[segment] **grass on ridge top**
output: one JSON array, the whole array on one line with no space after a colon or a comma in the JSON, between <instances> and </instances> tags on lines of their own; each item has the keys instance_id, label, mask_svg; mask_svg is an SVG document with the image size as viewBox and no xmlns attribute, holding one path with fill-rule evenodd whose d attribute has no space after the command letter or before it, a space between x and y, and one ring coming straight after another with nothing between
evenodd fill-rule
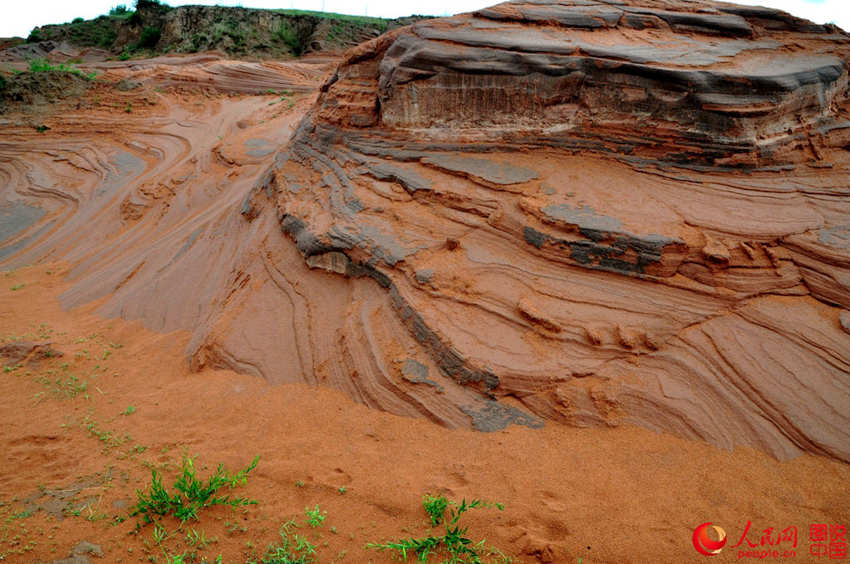
<instances>
[{"instance_id":1,"label":"grass on ridge top","mask_svg":"<svg viewBox=\"0 0 850 564\"><path fill-rule=\"evenodd\" d=\"M386 25L387 19L377 17L353 15L342 14L329 12L293 9L275 9L270 11L287 15L300 16L313 16L326 19L332 19L364 24Z\"/></svg>"}]
</instances>

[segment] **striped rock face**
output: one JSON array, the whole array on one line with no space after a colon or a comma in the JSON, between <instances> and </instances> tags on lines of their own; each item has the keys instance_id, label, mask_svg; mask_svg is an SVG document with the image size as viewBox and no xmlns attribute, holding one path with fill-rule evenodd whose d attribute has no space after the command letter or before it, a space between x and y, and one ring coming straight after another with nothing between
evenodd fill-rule
<instances>
[{"instance_id":1,"label":"striped rock face","mask_svg":"<svg viewBox=\"0 0 850 564\"><path fill-rule=\"evenodd\" d=\"M470 14L417 23L355 48L323 87L317 102L273 167L261 201L274 203L282 227L311 267L352 278L369 277L382 289L404 330L394 347L376 337L371 341L383 378L437 418L463 425L443 404L457 404L478 428L493 428L510 421L533 425L549 419L580 425L637 424L726 445L748 444L784 457L806 450L849 459L850 341L840 322L843 307L850 307L846 167L848 163L847 70L850 37L835 27L819 26L778 11L711 2L546 0L509 2ZM464 407L470 389L489 401L487 409Z\"/></svg>"},{"instance_id":2,"label":"striped rock face","mask_svg":"<svg viewBox=\"0 0 850 564\"><path fill-rule=\"evenodd\" d=\"M819 26L773 10L702 1L646 0L540 0L504 3L477 13L421 22L391 32L352 49L326 79L305 63L205 66L215 79L252 88L272 77L301 97L287 108L258 99L169 103L140 123L135 116L68 115L61 137L32 139L14 129L0 146L0 176L16 187L3 193L9 234L0 226L0 259L14 265L59 258L71 263L74 286L64 295L67 307L99 300L101 314L140 319L155 330L192 330L188 354L194 367L228 367L276 382L301 381L331 386L375 408L488 432L515 423L535 427L554 422L580 426L634 424L728 447L747 444L783 459L807 451L850 462L850 128L847 77L850 36L833 26ZM164 69L147 68L148 80L182 84L197 82L199 70ZM93 125L123 135L83 141Z\"/></svg>"}]
</instances>

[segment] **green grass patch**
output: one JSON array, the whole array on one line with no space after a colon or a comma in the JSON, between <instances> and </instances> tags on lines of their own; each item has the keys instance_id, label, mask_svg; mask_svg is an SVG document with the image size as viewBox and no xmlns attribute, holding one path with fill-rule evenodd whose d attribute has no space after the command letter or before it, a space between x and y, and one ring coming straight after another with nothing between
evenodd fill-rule
<instances>
[{"instance_id":1,"label":"green grass patch","mask_svg":"<svg viewBox=\"0 0 850 564\"><path fill-rule=\"evenodd\" d=\"M232 475L220 463L215 473L206 480L198 478L193 458L186 456L183 460L180 472L173 484L171 493L163 484L162 476L156 470L152 470L151 482L146 491L137 490L137 502L130 515L141 515L144 523L153 523L156 517L172 515L182 522L192 519L197 520L200 510L218 505L234 507L254 504L258 502L242 497L231 498L229 494L223 496L218 493L224 489L230 490L246 483L249 472L255 468L259 461L259 456L255 457L250 465Z\"/></svg>"},{"instance_id":2,"label":"green grass patch","mask_svg":"<svg viewBox=\"0 0 850 564\"><path fill-rule=\"evenodd\" d=\"M281 538L278 543L272 544L268 547L263 557L258 560L249 560L247 564L310 564L315 562L316 547L310 543L307 539L297 534L291 535L291 529L297 526L293 519L282 525L279 532Z\"/></svg>"},{"instance_id":3,"label":"green grass patch","mask_svg":"<svg viewBox=\"0 0 850 564\"><path fill-rule=\"evenodd\" d=\"M96 71L87 74L76 68L72 64L60 63L55 65L51 63L45 58L38 58L28 61L29 73L63 72L65 72L86 78L88 80L94 80L97 75Z\"/></svg>"},{"instance_id":4,"label":"green grass patch","mask_svg":"<svg viewBox=\"0 0 850 564\"><path fill-rule=\"evenodd\" d=\"M46 376L41 376L35 379L35 382L47 387L51 396L57 399L71 399L75 398L79 395L83 395L84 398L88 399L88 382L74 375L69 375L66 377L62 377L54 379ZM36 395L37 399L41 398L46 393L40 393Z\"/></svg>"},{"instance_id":5,"label":"green grass patch","mask_svg":"<svg viewBox=\"0 0 850 564\"><path fill-rule=\"evenodd\" d=\"M300 33L296 26L289 22L283 22L276 32L276 38L285 44L292 54L299 58L305 52L308 46L309 34Z\"/></svg>"},{"instance_id":6,"label":"green grass patch","mask_svg":"<svg viewBox=\"0 0 850 564\"><path fill-rule=\"evenodd\" d=\"M307 523L311 528L322 527L324 526L324 522L328 513L320 510L318 503L315 507L312 511L309 507L305 507L305 513L307 517Z\"/></svg>"},{"instance_id":7,"label":"green grass patch","mask_svg":"<svg viewBox=\"0 0 850 564\"><path fill-rule=\"evenodd\" d=\"M430 519L433 527L443 523L445 530L441 536L431 535L419 538L409 538L381 543L368 543L365 548L393 552L405 562L412 555L418 562L426 563L431 555L447 557L442 562L457 563L482 563L486 557L495 562L509 562L513 560L497 549L488 547L484 539L477 542L468 537L468 526L461 526L460 521L466 511L473 509L494 507L501 511L504 508L502 504L475 499L468 503L464 499L459 503L449 500L444 496L433 496L426 494L423 498L423 506Z\"/></svg>"},{"instance_id":8,"label":"green grass patch","mask_svg":"<svg viewBox=\"0 0 850 564\"><path fill-rule=\"evenodd\" d=\"M424 509L430 518L432 526L436 526L441 523L446 510L449 504L449 500L444 495L433 496L430 494L425 494L422 501Z\"/></svg>"},{"instance_id":9,"label":"green grass patch","mask_svg":"<svg viewBox=\"0 0 850 564\"><path fill-rule=\"evenodd\" d=\"M389 20L376 17L343 14L328 12L293 9L276 9L275 12L288 15L297 16L311 16L326 19L336 20L363 25L372 25L385 32Z\"/></svg>"}]
</instances>

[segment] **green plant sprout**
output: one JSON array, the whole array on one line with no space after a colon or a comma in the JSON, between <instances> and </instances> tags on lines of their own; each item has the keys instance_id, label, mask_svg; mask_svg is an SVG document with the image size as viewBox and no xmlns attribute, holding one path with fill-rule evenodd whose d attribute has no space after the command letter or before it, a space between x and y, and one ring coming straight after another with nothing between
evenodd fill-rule
<instances>
[{"instance_id":1,"label":"green plant sprout","mask_svg":"<svg viewBox=\"0 0 850 564\"><path fill-rule=\"evenodd\" d=\"M153 523L155 516L173 515L183 523L191 519L198 520L198 513L203 509L218 505L234 507L256 504L256 501L246 498L215 495L224 487L231 489L246 483L248 473L256 467L259 461L258 455L249 466L231 476L221 463L215 473L205 481L197 477L193 459L187 456L183 458L180 472L173 485L174 493L170 493L163 484L162 477L156 470L152 469L152 477L146 493L137 489L137 502L130 515L141 515L143 523Z\"/></svg>"}]
</instances>

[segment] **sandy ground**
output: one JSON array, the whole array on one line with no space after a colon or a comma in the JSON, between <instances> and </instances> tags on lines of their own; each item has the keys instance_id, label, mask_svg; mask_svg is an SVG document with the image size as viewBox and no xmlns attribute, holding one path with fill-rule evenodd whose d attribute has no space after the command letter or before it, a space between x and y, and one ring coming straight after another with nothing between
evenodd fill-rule
<instances>
[{"instance_id":1,"label":"sandy ground","mask_svg":"<svg viewBox=\"0 0 850 564\"><path fill-rule=\"evenodd\" d=\"M9 343L46 343L62 356L35 354L0 373L2 415L0 476L0 557L10 562L40 562L63 558L82 540L101 546L104 562L166 562L166 555L195 552L195 561L243 562L277 539L279 525L293 518L301 526L295 531L316 545L320 562L387 562L391 556L363 548L366 543L431 534L419 499L425 492L444 493L453 500L483 498L504 503L504 510L484 509L468 513L469 533L521 562L703 562L691 544L692 529L707 520L723 527L734 545L750 520L749 541L759 544L763 529L798 526L798 556L782 561L810 562L809 524L850 522L847 496L848 466L808 454L783 463L744 447L732 452L635 428L578 429L549 424L541 430L514 427L494 433L448 430L425 421L389 415L354 404L335 391L298 384L271 386L256 378L225 371L189 372L183 352L189 336L185 333L156 334L134 323L91 315L97 304L63 312L56 297L66 288L64 266L51 263L7 272L0 277L0 333L7 354ZM261 457L245 484L234 492L259 502L237 510L219 506L201 512L199 521L162 520L169 537L156 546L153 525L138 527L139 518L128 516L139 490L150 484L150 468L161 469L169 485L184 454L193 456L204 477L220 462L234 471ZM328 514L323 527L307 528L304 508L317 505ZM188 545L187 534L194 530L210 540L204 549ZM741 547L726 549L711 561L734 562Z\"/></svg>"}]
</instances>

